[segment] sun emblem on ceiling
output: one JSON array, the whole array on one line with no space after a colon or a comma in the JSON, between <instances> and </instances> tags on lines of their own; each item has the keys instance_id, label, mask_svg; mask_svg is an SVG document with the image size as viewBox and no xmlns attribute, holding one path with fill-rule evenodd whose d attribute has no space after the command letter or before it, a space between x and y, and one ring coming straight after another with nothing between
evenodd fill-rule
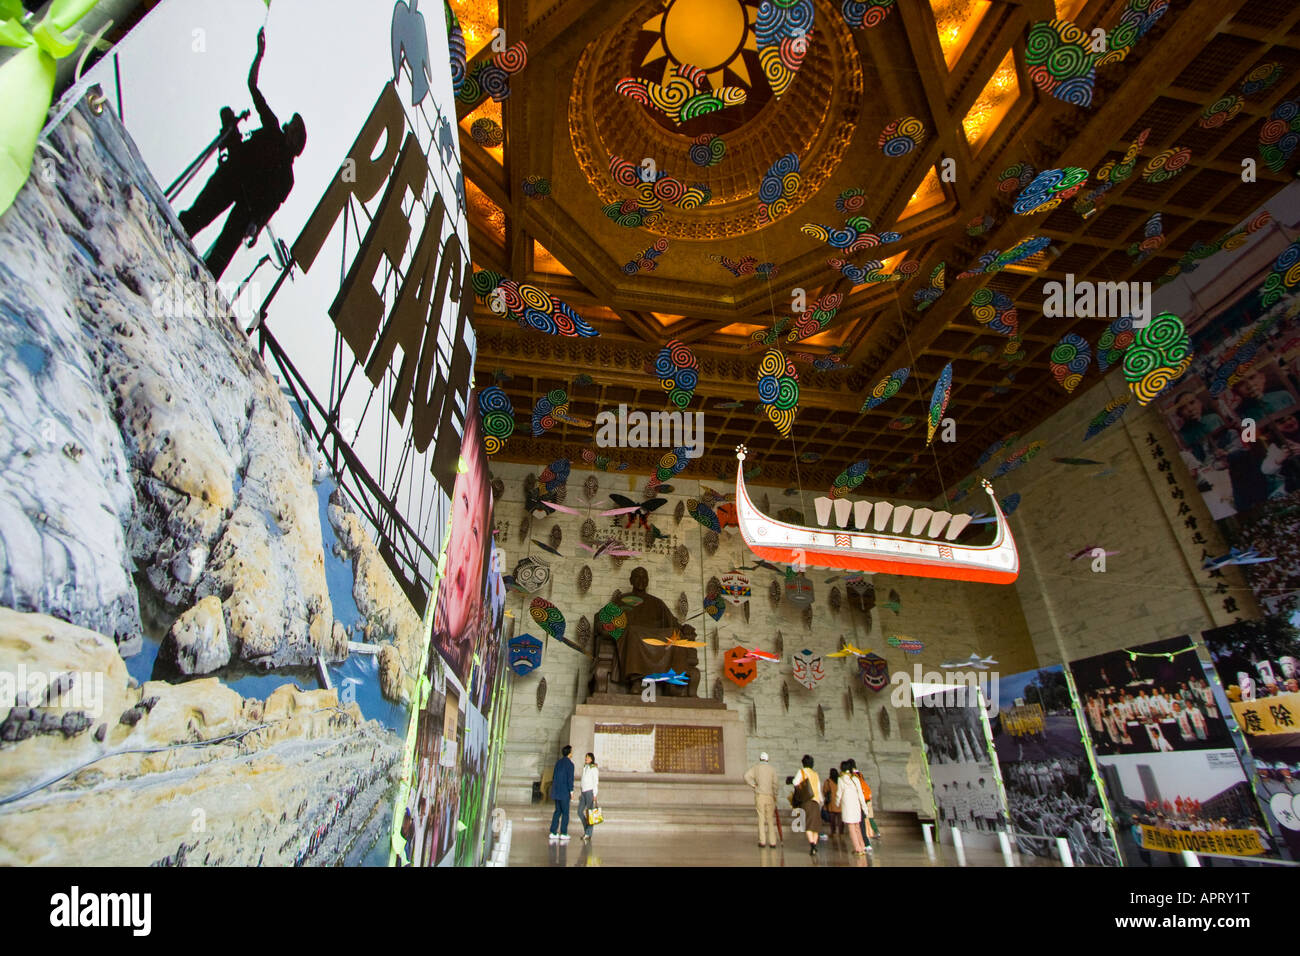
<instances>
[{"instance_id":1,"label":"sun emblem on ceiling","mask_svg":"<svg viewBox=\"0 0 1300 956\"><path fill-rule=\"evenodd\" d=\"M664 9L643 23L642 31L658 35L641 61L641 67L652 67L662 61L665 81L673 66L693 66L704 72L711 88L716 91L732 82L737 82L749 89L753 84L743 54L747 49L757 56L757 40L752 28L758 8L738 0L664 0Z\"/></svg>"}]
</instances>

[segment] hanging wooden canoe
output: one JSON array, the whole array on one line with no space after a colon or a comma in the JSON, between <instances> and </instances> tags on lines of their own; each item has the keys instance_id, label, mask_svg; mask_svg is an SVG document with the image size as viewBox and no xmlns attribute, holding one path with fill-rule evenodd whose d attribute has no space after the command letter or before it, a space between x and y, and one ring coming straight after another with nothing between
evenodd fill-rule
<instances>
[{"instance_id":1,"label":"hanging wooden canoe","mask_svg":"<svg viewBox=\"0 0 1300 956\"><path fill-rule=\"evenodd\" d=\"M737 447L736 510L740 533L753 554L771 561L810 567L994 583L1011 583L1018 577L1019 559L1015 541L989 482L982 482L997 520L994 542L982 546L958 545L954 541L970 521L967 515L941 519L932 511L878 501L874 508L873 528L869 533L863 520L860 527L823 528L802 526L774 519L760 512L747 494L742 471L747 452L743 445ZM889 513L893 511L892 534L883 533ZM922 535L942 532L945 540L930 540ZM854 509L864 520L867 509Z\"/></svg>"}]
</instances>

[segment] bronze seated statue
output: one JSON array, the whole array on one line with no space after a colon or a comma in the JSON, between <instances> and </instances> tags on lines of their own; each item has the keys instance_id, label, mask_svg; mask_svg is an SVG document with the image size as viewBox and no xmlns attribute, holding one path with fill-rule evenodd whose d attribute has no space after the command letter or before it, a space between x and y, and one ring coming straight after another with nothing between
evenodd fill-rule
<instances>
[{"instance_id":1,"label":"bronze seated statue","mask_svg":"<svg viewBox=\"0 0 1300 956\"><path fill-rule=\"evenodd\" d=\"M673 697L696 697L700 678L697 649L692 647L667 646L644 643L646 638L666 640L674 636L694 640L696 632L692 626L678 621L661 599L647 592L649 580L647 571L639 566L631 572L632 595L641 601L633 606L621 605L628 619L626 631L616 640L598 627L595 642L595 667L588 687L591 694L641 694L643 676L673 670L687 674L688 683L684 685L661 683L656 692Z\"/></svg>"}]
</instances>

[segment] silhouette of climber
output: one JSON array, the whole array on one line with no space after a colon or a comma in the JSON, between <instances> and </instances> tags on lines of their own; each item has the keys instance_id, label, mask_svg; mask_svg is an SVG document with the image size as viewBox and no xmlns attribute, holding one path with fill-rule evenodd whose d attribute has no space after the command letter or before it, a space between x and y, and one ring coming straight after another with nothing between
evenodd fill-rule
<instances>
[{"instance_id":1,"label":"silhouette of climber","mask_svg":"<svg viewBox=\"0 0 1300 956\"><path fill-rule=\"evenodd\" d=\"M191 207L180 214L179 219L191 239L203 230L226 209L233 206L217 240L205 261L214 278L220 278L244 238L254 239L291 192L294 182L292 171L293 160L304 150L306 139L305 122L297 112L283 128L256 85L265 47L264 28L257 33L257 53L249 73L248 86L262 126L245 139L234 137L219 160L218 166ZM227 107L221 110L223 129L236 123L233 112Z\"/></svg>"}]
</instances>

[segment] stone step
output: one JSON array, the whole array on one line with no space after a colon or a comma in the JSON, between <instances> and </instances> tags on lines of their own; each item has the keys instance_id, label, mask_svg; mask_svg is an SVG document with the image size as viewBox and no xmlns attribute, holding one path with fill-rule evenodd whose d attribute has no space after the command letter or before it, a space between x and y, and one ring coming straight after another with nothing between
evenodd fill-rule
<instances>
[{"instance_id":1,"label":"stone step","mask_svg":"<svg viewBox=\"0 0 1300 956\"><path fill-rule=\"evenodd\" d=\"M716 829L751 831L757 826L752 800L744 807L701 804L669 807L631 806L615 803L612 797L601 801L608 822L627 829L650 830L665 828ZM898 841L921 838L920 829L913 814L877 814L876 825L886 838ZM549 826L554 805L548 802L525 805L503 805L508 818L529 829L539 826ZM781 821L787 838L791 833L791 812L789 807L779 807ZM570 827L579 826L576 802L571 804Z\"/></svg>"}]
</instances>

